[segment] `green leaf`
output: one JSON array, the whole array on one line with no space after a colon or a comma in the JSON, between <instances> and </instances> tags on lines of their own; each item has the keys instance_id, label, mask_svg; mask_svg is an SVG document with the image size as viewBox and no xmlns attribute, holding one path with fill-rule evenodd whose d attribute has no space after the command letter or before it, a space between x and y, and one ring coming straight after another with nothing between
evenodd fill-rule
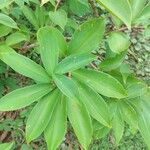
<instances>
[{"instance_id":1,"label":"green leaf","mask_svg":"<svg viewBox=\"0 0 150 150\"><path fill-rule=\"evenodd\" d=\"M46 141L47 143L48 149L53 150L57 149L57 148L61 143L63 140L64 139L67 128L67 118L66 103L66 99L64 99L64 95L61 95L59 98L58 103L55 108L50 121L49 122L49 123L47 127L44 132Z\"/></svg>"},{"instance_id":2,"label":"green leaf","mask_svg":"<svg viewBox=\"0 0 150 150\"><path fill-rule=\"evenodd\" d=\"M96 0L101 4L110 12L124 22L128 27L129 28L131 27L131 23L132 15L131 8L128 0Z\"/></svg>"},{"instance_id":3,"label":"green leaf","mask_svg":"<svg viewBox=\"0 0 150 150\"><path fill-rule=\"evenodd\" d=\"M52 5L55 6L56 4L56 0L49 0ZM46 1L47 1L48 0L46 0Z\"/></svg>"},{"instance_id":4,"label":"green leaf","mask_svg":"<svg viewBox=\"0 0 150 150\"><path fill-rule=\"evenodd\" d=\"M2 74L6 72L7 68L5 64L1 61L0 62L0 74ZM2 80L1 79L1 81L2 81Z\"/></svg>"},{"instance_id":5,"label":"green leaf","mask_svg":"<svg viewBox=\"0 0 150 150\"><path fill-rule=\"evenodd\" d=\"M25 16L28 20L35 28L37 31L39 28L39 26L38 21L35 15L33 10L30 8L24 5L22 8L22 11Z\"/></svg>"},{"instance_id":6,"label":"green leaf","mask_svg":"<svg viewBox=\"0 0 150 150\"><path fill-rule=\"evenodd\" d=\"M68 51L70 54L79 53L85 53L90 52L98 48L99 45L104 33L105 28L105 24L103 19L99 18L97 18L86 22L80 26L79 27L75 32L72 39L69 44Z\"/></svg>"},{"instance_id":7,"label":"green leaf","mask_svg":"<svg viewBox=\"0 0 150 150\"><path fill-rule=\"evenodd\" d=\"M145 29L144 34L144 38L148 40L149 38L150 40L150 26L149 26Z\"/></svg>"},{"instance_id":8,"label":"green leaf","mask_svg":"<svg viewBox=\"0 0 150 150\"><path fill-rule=\"evenodd\" d=\"M76 55L71 55L62 60L56 67L55 72L55 73L62 74L72 71L76 70L85 66L88 65L88 64L96 59L96 56L95 56L91 54L74 54Z\"/></svg>"},{"instance_id":9,"label":"green leaf","mask_svg":"<svg viewBox=\"0 0 150 150\"><path fill-rule=\"evenodd\" d=\"M107 40L110 48L113 52L118 53L119 53L128 49L130 45L129 37L125 34L121 32L111 32L111 33Z\"/></svg>"},{"instance_id":10,"label":"green leaf","mask_svg":"<svg viewBox=\"0 0 150 150\"><path fill-rule=\"evenodd\" d=\"M132 11L132 20L136 19L140 14L142 11L147 1L148 0L130 0Z\"/></svg>"},{"instance_id":11,"label":"green leaf","mask_svg":"<svg viewBox=\"0 0 150 150\"><path fill-rule=\"evenodd\" d=\"M43 27L46 23L46 12L45 7L41 7L37 5L36 7L35 14L36 17L38 21L40 27Z\"/></svg>"},{"instance_id":12,"label":"green leaf","mask_svg":"<svg viewBox=\"0 0 150 150\"><path fill-rule=\"evenodd\" d=\"M33 2L34 4L40 5L40 3L39 0L29 0L30 2ZM25 0L26 1L26 0ZM28 0L27 1L28 1Z\"/></svg>"},{"instance_id":13,"label":"green leaf","mask_svg":"<svg viewBox=\"0 0 150 150\"><path fill-rule=\"evenodd\" d=\"M67 15L65 11L63 10L56 10L58 11L53 11L55 12L51 11L49 12L49 16L51 20L54 24L59 25L63 30L67 22Z\"/></svg>"},{"instance_id":14,"label":"green leaf","mask_svg":"<svg viewBox=\"0 0 150 150\"><path fill-rule=\"evenodd\" d=\"M6 44L9 46L14 45L23 41L27 41L28 39L26 35L20 32L16 32L8 36L6 40Z\"/></svg>"},{"instance_id":15,"label":"green leaf","mask_svg":"<svg viewBox=\"0 0 150 150\"><path fill-rule=\"evenodd\" d=\"M73 13L79 16L82 16L90 12L91 10L88 3L88 0L69 0L68 2L69 8Z\"/></svg>"},{"instance_id":16,"label":"green leaf","mask_svg":"<svg viewBox=\"0 0 150 150\"><path fill-rule=\"evenodd\" d=\"M78 85L80 93L80 98L83 103L86 107L91 116L105 126L110 127L110 123L109 112L107 104L101 96L92 89L89 87L81 83L78 84Z\"/></svg>"},{"instance_id":17,"label":"green leaf","mask_svg":"<svg viewBox=\"0 0 150 150\"><path fill-rule=\"evenodd\" d=\"M93 120L93 128L94 132L93 130L93 136L94 140L98 140L105 137L110 131L110 128L104 126L97 121L95 120Z\"/></svg>"},{"instance_id":18,"label":"green leaf","mask_svg":"<svg viewBox=\"0 0 150 150\"><path fill-rule=\"evenodd\" d=\"M99 140L105 137L106 137L106 135L110 132L110 128L108 128L104 126L100 129L95 131L94 134L94 140Z\"/></svg>"},{"instance_id":19,"label":"green leaf","mask_svg":"<svg viewBox=\"0 0 150 150\"><path fill-rule=\"evenodd\" d=\"M29 86L15 90L4 96L0 99L0 111L10 111L19 109L25 107L38 100L51 91L51 88L49 84L37 84L35 85Z\"/></svg>"},{"instance_id":20,"label":"green leaf","mask_svg":"<svg viewBox=\"0 0 150 150\"><path fill-rule=\"evenodd\" d=\"M9 6L13 1L14 3L14 0L0 0L0 9L2 9Z\"/></svg>"},{"instance_id":21,"label":"green leaf","mask_svg":"<svg viewBox=\"0 0 150 150\"><path fill-rule=\"evenodd\" d=\"M56 66L58 62L58 58L59 54L60 53L64 55L66 50L67 50L67 46L65 40L63 36L60 32L60 31L55 28L51 27L44 27L40 29L37 34L38 41L40 45L40 50L41 56L44 66L49 74L53 74L54 69Z\"/></svg>"},{"instance_id":22,"label":"green leaf","mask_svg":"<svg viewBox=\"0 0 150 150\"><path fill-rule=\"evenodd\" d=\"M107 59L112 58L116 56L117 54L113 52L110 48L107 41L106 43L105 41L105 52L106 50L105 57Z\"/></svg>"},{"instance_id":23,"label":"green leaf","mask_svg":"<svg viewBox=\"0 0 150 150\"><path fill-rule=\"evenodd\" d=\"M69 121L70 121L72 126L79 141L84 149L87 150L90 143L92 139L92 134L93 130L92 129L92 125L90 117L84 105L80 102L73 99L68 99L68 113Z\"/></svg>"},{"instance_id":24,"label":"green leaf","mask_svg":"<svg viewBox=\"0 0 150 150\"><path fill-rule=\"evenodd\" d=\"M43 131L44 131L48 124L52 116L54 108L58 102L59 90L55 90L53 91L42 98L36 105L31 112L28 118L26 126L26 135L27 143L29 143L33 140L40 136Z\"/></svg>"},{"instance_id":25,"label":"green leaf","mask_svg":"<svg viewBox=\"0 0 150 150\"><path fill-rule=\"evenodd\" d=\"M126 85L126 82L130 74L131 75L132 74L132 70L130 70L130 68L129 64L125 64L123 63L118 69L122 76L123 81Z\"/></svg>"},{"instance_id":26,"label":"green leaf","mask_svg":"<svg viewBox=\"0 0 150 150\"><path fill-rule=\"evenodd\" d=\"M14 70L21 74L33 79L36 81L38 81L42 83L48 83L50 82L50 78L43 68L39 65L34 62L28 58L15 52L14 50L9 47L5 45L0 45L0 59L8 65Z\"/></svg>"},{"instance_id":27,"label":"green leaf","mask_svg":"<svg viewBox=\"0 0 150 150\"><path fill-rule=\"evenodd\" d=\"M2 37L7 35L13 30L11 28L4 25L0 25L0 37Z\"/></svg>"},{"instance_id":28,"label":"green leaf","mask_svg":"<svg viewBox=\"0 0 150 150\"><path fill-rule=\"evenodd\" d=\"M108 97L112 97L120 99L121 98L125 98L127 95L126 91L119 81L114 78L110 75L103 72L90 70L84 69L80 69L80 70L73 72L73 76L75 76L79 81L83 82L94 89L96 91L103 95Z\"/></svg>"},{"instance_id":29,"label":"green leaf","mask_svg":"<svg viewBox=\"0 0 150 150\"><path fill-rule=\"evenodd\" d=\"M62 93L68 97L69 98L77 99L79 95L78 88L74 81L70 78L67 77L63 75L54 75L53 78L55 83Z\"/></svg>"},{"instance_id":30,"label":"green leaf","mask_svg":"<svg viewBox=\"0 0 150 150\"><path fill-rule=\"evenodd\" d=\"M114 132L115 140L116 138L116 142L118 145L123 135L124 129L124 122L119 108L118 107L113 117L112 124L112 128Z\"/></svg>"},{"instance_id":31,"label":"green leaf","mask_svg":"<svg viewBox=\"0 0 150 150\"><path fill-rule=\"evenodd\" d=\"M150 114L149 116L150 112L150 105L149 98L150 100L150 95L148 92L147 95L146 95L142 98L146 99L142 101L142 105L140 102L141 105L137 108L138 114L138 119L139 129L144 139L144 140L150 150L150 137L149 139L150 135Z\"/></svg>"},{"instance_id":32,"label":"green leaf","mask_svg":"<svg viewBox=\"0 0 150 150\"><path fill-rule=\"evenodd\" d=\"M128 96L128 98L134 98L144 95L147 91L147 85L146 84L139 81L131 83L131 79L130 82L127 86Z\"/></svg>"},{"instance_id":33,"label":"green leaf","mask_svg":"<svg viewBox=\"0 0 150 150\"><path fill-rule=\"evenodd\" d=\"M123 52L119 54L118 54L114 57L105 59L105 60L100 63L99 68L105 71L110 71L115 69L119 67L122 63L123 62L127 52Z\"/></svg>"},{"instance_id":34,"label":"green leaf","mask_svg":"<svg viewBox=\"0 0 150 150\"><path fill-rule=\"evenodd\" d=\"M112 14L111 17L112 21L117 29L119 29L123 23L119 18Z\"/></svg>"},{"instance_id":35,"label":"green leaf","mask_svg":"<svg viewBox=\"0 0 150 150\"><path fill-rule=\"evenodd\" d=\"M149 99L150 97L150 87L148 87L147 90L147 92L139 98L143 99L141 100L148 102L146 103L150 103Z\"/></svg>"},{"instance_id":36,"label":"green leaf","mask_svg":"<svg viewBox=\"0 0 150 150\"><path fill-rule=\"evenodd\" d=\"M18 29L16 22L11 18L8 16L2 13L0 13L0 24L2 24L9 27L13 28Z\"/></svg>"},{"instance_id":37,"label":"green leaf","mask_svg":"<svg viewBox=\"0 0 150 150\"><path fill-rule=\"evenodd\" d=\"M14 144L13 142L9 143L6 143L0 144L0 149L3 150L11 150Z\"/></svg>"},{"instance_id":38,"label":"green leaf","mask_svg":"<svg viewBox=\"0 0 150 150\"><path fill-rule=\"evenodd\" d=\"M74 30L77 30L79 26L78 25L75 19L68 18L67 23L65 29L65 31L66 29L68 33L72 35L74 32Z\"/></svg>"},{"instance_id":39,"label":"green leaf","mask_svg":"<svg viewBox=\"0 0 150 150\"><path fill-rule=\"evenodd\" d=\"M132 106L127 100L123 100L125 101L119 101L118 104L119 109L120 107L121 113L125 122L130 126L131 130L137 129L138 128L137 119L137 115L136 111Z\"/></svg>"},{"instance_id":40,"label":"green leaf","mask_svg":"<svg viewBox=\"0 0 150 150\"><path fill-rule=\"evenodd\" d=\"M139 17L138 16L138 20L145 20L150 18L150 10L149 12L150 8L150 1L144 8Z\"/></svg>"}]
</instances>

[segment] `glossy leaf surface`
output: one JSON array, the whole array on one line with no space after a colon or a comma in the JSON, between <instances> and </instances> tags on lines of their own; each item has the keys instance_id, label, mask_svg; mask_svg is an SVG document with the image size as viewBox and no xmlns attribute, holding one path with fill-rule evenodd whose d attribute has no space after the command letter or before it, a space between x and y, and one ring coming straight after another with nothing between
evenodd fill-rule
<instances>
[{"instance_id":1,"label":"glossy leaf surface","mask_svg":"<svg viewBox=\"0 0 150 150\"><path fill-rule=\"evenodd\" d=\"M0 24L2 24L9 27L13 28L18 29L17 24L13 19L6 15L2 13L0 13Z\"/></svg>"},{"instance_id":2,"label":"glossy leaf surface","mask_svg":"<svg viewBox=\"0 0 150 150\"><path fill-rule=\"evenodd\" d=\"M35 15L33 10L30 8L24 5L22 8L22 11L25 16L28 20L35 28L37 31L39 28L39 26L38 21Z\"/></svg>"},{"instance_id":3,"label":"glossy leaf surface","mask_svg":"<svg viewBox=\"0 0 150 150\"><path fill-rule=\"evenodd\" d=\"M22 88L18 89L4 96L0 99L0 111L10 111L19 109L27 106L34 102L39 100L40 99L45 95L51 91L51 88L49 84L41 84L37 85L39 84L35 85L29 86Z\"/></svg>"},{"instance_id":4,"label":"glossy leaf surface","mask_svg":"<svg viewBox=\"0 0 150 150\"><path fill-rule=\"evenodd\" d=\"M63 10L56 10L58 11L53 11L55 12L51 11L49 12L49 16L51 20L54 24L59 25L63 30L64 28L67 23L67 15L65 11Z\"/></svg>"},{"instance_id":5,"label":"glossy leaf surface","mask_svg":"<svg viewBox=\"0 0 150 150\"><path fill-rule=\"evenodd\" d=\"M129 0L131 1L130 4L131 2L132 14L132 20L136 19L140 14L142 11L147 1L148 0Z\"/></svg>"},{"instance_id":6,"label":"glossy leaf surface","mask_svg":"<svg viewBox=\"0 0 150 150\"><path fill-rule=\"evenodd\" d=\"M91 54L77 54L75 55L71 55L62 60L57 66L55 70L55 72L59 74L63 74L68 72L73 71L77 69L81 68L87 65L91 62L97 58L93 55Z\"/></svg>"},{"instance_id":7,"label":"glossy leaf surface","mask_svg":"<svg viewBox=\"0 0 150 150\"><path fill-rule=\"evenodd\" d=\"M125 34L121 32L112 32L109 37L108 39L108 43L111 50L115 53L119 53L124 51L128 49L130 44L129 37Z\"/></svg>"},{"instance_id":8,"label":"glossy leaf surface","mask_svg":"<svg viewBox=\"0 0 150 150\"><path fill-rule=\"evenodd\" d=\"M1 24L0 27L0 37L2 37L8 35L12 30L13 29L9 27Z\"/></svg>"},{"instance_id":9,"label":"glossy leaf surface","mask_svg":"<svg viewBox=\"0 0 150 150\"><path fill-rule=\"evenodd\" d=\"M52 27L44 27L40 29L37 34L37 38L40 45L40 50L41 58L45 68L50 75L52 75L55 68L58 62L58 59L59 53L64 54L67 48L66 43L64 38L60 32L60 31Z\"/></svg>"},{"instance_id":10,"label":"glossy leaf surface","mask_svg":"<svg viewBox=\"0 0 150 150\"><path fill-rule=\"evenodd\" d=\"M48 149L53 150L54 150L60 145L63 140L64 139L67 128L67 116L66 103L65 96L61 94L58 100L58 102L55 108L52 116L46 129L45 130L44 135L45 133L45 137L48 147Z\"/></svg>"},{"instance_id":11,"label":"glossy leaf surface","mask_svg":"<svg viewBox=\"0 0 150 150\"><path fill-rule=\"evenodd\" d=\"M42 83L48 83L50 82L50 78L44 69L39 65L35 63L35 62L28 58L15 52L14 50L9 47L5 45L0 45L0 59L8 65L14 70L21 74L33 79L36 81L38 81Z\"/></svg>"},{"instance_id":12,"label":"glossy leaf surface","mask_svg":"<svg viewBox=\"0 0 150 150\"><path fill-rule=\"evenodd\" d=\"M2 143L4 144L0 144L0 149L3 150L11 150L14 144L15 143Z\"/></svg>"},{"instance_id":13,"label":"glossy leaf surface","mask_svg":"<svg viewBox=\"0 0 150 150\"><path fill-rule=\"evenodd\" d=\"M17 33L14 33L8 36L6 40L6 44L10 46L13 45L14 45L23 41L24 41L28 40L27 36L24 34L20 32L15 32Z\"/></svg>"},{"instance_id":14,"label":"glossy leaf surface","mask_svg":"<svg viewBox=\"0 0 150 150\"><path fill-rule=\"evenodd\" d=\"M99 18L95 19L93 19L89 21L86 22L80 26L79 27L75 32L72 38L72 39L69 44L68 51L70 54L81 53L79 54L83 53L90 52L98 48L99 45L104 33L105 28L105 24L103 19Z\"/></svg>"},{"instance_id":15,"label":"glossy leaf surface","mask_svg":"<svg viewBox=\"0 0 150 150\"><path fill-rule=\"evenodd\" d=\"M138 103L142 105L137 106L138 116L139 129L149 149L150 149L150 137L149 139L150 135L150 114L149 116L150 112L150 89L148 93L141 97L142 103Z\"/></svg>"},{"instance_id":16,"label":"glossy leaf surface","mask_svg":"<svg viewBox=\"0 0 150 150\"><path fill-rule=\"evenodd\" d=\"M145 20L150 18L150 10L149 12L150 8L150 1L144 8L142 12L141 13L138 18L140 19L138 20Z\"/></svg>"},{"instance_id":17,"label":"glossy leaf surface","mask_svg":"<svg viewBox=\"0 0 150 150\"><path fill-rule=\"evenodd\" d=\"M115 69L119 67L122 63L123 62L127 52L123 52L123 53L118 54L114 57L105 59L105 60L100 63L99 68L105 71L110 71Z\"/></svg>"},{"instance_id":18,"label":"glossy leaf surface","mask_svg":"<svg viewBox=\"0 0 150 150\"><path fill-rule=\"evenodd\" d=\"M9 6L10 4L14 2L14 0L0 0L0 9L2 9Z\"/></svg>"},{"instance_id":19,"label":"glossy leaf surface","mask_svg":"<svg viewBox=\"0 0 150 150\"><path fill-rule=\"evenodd\" d=\"M109 112L107 104L101 96L92 89L89 87L81 83L78 84L80 93L81 99L83 103L86 107L91 116L105 126L110 127L110 123Z\"/></svg>"},{"instance_id":20,"label":"glossy leaf surface","mask_svg":"<svg viewBox=\"0 0 150 150\"><path fill-rule=\"evenodd\" d=\"M71 11L72 12L77 15L80 16L84 15L90 12L90 7L88 3L88 0L69 0L68 2L69 8Z\"/></svg>"},{"instance_id":21,"label":"glossy leaf surface","mask_svg":"<svg viewBox=\"0 0 150 150\"><path fill-rule=\"evenodd\" d=\"M132 16L131 7L128 0L97 0L101 5L102 3L102 7L103 6L110 12L116 16L120 19L130 28L131 24L131 18Z\"/></svg>"},{"instance_id":22,"label":"glossy leaf surface","mask_svg":"<svg viewBox=\"0 0 150 150\"><path fill-rule=\"evenodd\" d=\"M86 149L87 149L92 139L92 126L90 117L84 105L80 102L73 99L69 99L68 102L68 113L69 121L70 121L72 126L79 141L85 150Z\"/></svg>"},{"instance_id":23,"label":"glossy leaf surface","mask_svg":"<svg viewBox=\"0 0 150 150\"><path fill-rule=\"evenodd\" d=\"M84 69L80 69L82 70L79 70L73 73L73 74L76 78L82 82L83 82L94 89L96 91L105 96L110 97L119 98L123 98L127 96L126 90L124 88L120 83L120 82L108 74L107 74L103 72L90 70Z\"/></svg>"},{"instance_id":24,"label":"glossy leaf surface","mask_svg":"<svg viewBox=\"0 0 150 150\"><path fill-rule=\"evenodd\" d=\"M67 77L63 75L55 75L53 76L54 80L55 83L62 93L68 97L69 98L76 98L74 99L78 98L79 94L77 85L75 83L72 79Z\"/></svg>"},{"instance_id":25,"label":"glossy leaf surface","mask_svg":"<svg viewBox=\"0 0 150 150\"><path fill-rule=\"evenodd\" d=\"M52 116L54 108L55 108L57 101L58 103L59 89L55 90L43 97L35 106L31 112L28 118L26 125L26 138L28 143L36 138L41 135L41 134L45 129L49 122Z\"/></svg>"},{"instance_id":26,"label":"glossy leaf surface","mask_svg":"<svg viewBox=\"0 0 150 150\"><path fill-rule=\"evenodd\" d=\"M112 126L114 133L114 134L116 141L117 145L119 143L123 135L124 129L124 121L121 115L120 109L118 107L112 121Z\"/></svg>"}]
</instances>

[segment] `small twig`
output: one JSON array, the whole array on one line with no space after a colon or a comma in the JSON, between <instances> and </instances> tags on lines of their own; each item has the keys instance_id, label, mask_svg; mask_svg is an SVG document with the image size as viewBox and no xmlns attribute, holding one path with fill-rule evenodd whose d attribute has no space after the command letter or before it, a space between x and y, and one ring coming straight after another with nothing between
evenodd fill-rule
<instances>
[{"instance_id":1,"label":"small twig","mask_svg":"<svg viewBox=\"0 0 150 150\"><path fill-rule=\"evenodd\" d=\"M146 29L142 26L133 26L131 29L132 31L137 30L142 30ZM113 31L121 31L119 32L124 31L128 30L129 29L125 26L123 27L122 27L118 29L114 29ZM106 32L105 35L105 36L109 35L110 32L112 32L112 30L110 30Z\"/></svg>"},{"instance_id":2,"label":"small twig","mask_svg":"<svg viewBox=\"0 0 150 150\"><path fill-rule=\"evenodd\" d=\"M55 5L55 10L53 11L57 11L57 10L61 2L61 0L57 0L56 7Z\"/></svg>"},{"instance_id":3,"label":"small twig","mask_svg":"<svg viewBox=\"0 0 150 150\"><path fill-rule=\"evenodd\" d=\"M7 65L5 74L5 78L8 78L8 74L9 70L10 67Z\"/></svg>"},{"instance_id":4,"label":"small twig","mask_svg":"<svg viewBox=\"0 0 150 150\"><path fill-rule=\"evenodd\" d=\"M36 43L29 45L27 45L21 48L23 49L26 50L24 49L29 49L34 48L40 46Z\"/></svg>"},{"instance_id":5,"label":"small twig","mask_svg":"<svg viewBox=\"0 0 150 150\"><path fill-rule=\"evenodd\" d=\"M0 141L4 141L10 133L11 132L5 131L4 131L0 137Z\"/></svg>"},{"instance_id":6,"label":"small twig","mask_svg":"<svg viewBox=\"0 0 150 150\"><path fill-rule=\"evenodd\" d=\"M91 53L95 55L96 55L98 60L103 61L104 60L104 56L103 58L102 54L99 53L99 51L94 52L96 53ZM101 49L105 51L105 49L103 48L99 49L101 50Z\"/></svg>"},{"instance_id":7,"label":"small twig","mask_svg":"<svg viewBox=\"0 0 150 150\"><path fill-rule=\"evenodd\" d=\"M109 135L109 141L111 144L115 144L115 140L113 136L111 135Z\"/></svg>"},{"instance_id":8,"label":"small twig","mask_svg":"<svg viewBox=\"0 0 150 150\"><path fill-rule=\"evenodd\" d=\"M92 63L90 63L91 67L96 70L98 70L98 69L96 65Z\"/></svg>"},{"instance_id":9,"label":"small twig","mask_svg":"<svg viewBox=\"0 0 150 150\"><path fill-rule=\"evenodd\" d=\"M99 17L99 14L96 6L94 0L88 0L90 4L92 9L93 9L93 14L95 17Z\"/></svg>"},{"instance_id":10,"label":"small twig","mask_svg":"<svg viewBox=\"0 0 150 150\"><path fill-rule=\"evenodd\" d=\"M1 112L0 110L0 120L4 117L6 113L5 112Z\"/></svg>"},{"instance_id":11,"label":"small twig","mask_svg":"<svg viewBox=\"0 0 150 150\"><path fill-rule=\"evenodd\" d=\"M73 147L71 143L70 131L68 131L66 135L66 141L65 142L68 146L70 150L73 150Z\"/></svg>"},{"instance_id":12,"label":"small twig","mask_svg":"<svg viewBox=\"0 0 150 150\"><path fill-rule=\"evenodd\" d=\"M132 27L132 30L142 30L146 29L142 26L136 26ZM129 29L127 27L123 27L117 30L120 31L124 31Z\"/></svg>"},{"instance_id":13,"label":"small twig","mask_svg":"<svg viewBox=\"0 0 150 150\"><path fill-rule=\"evenodd\" d=\"M137 61L138 63L138 59L135 55L130 49L128 52L128 53L133 56L133 57L136 63Z\"/></svg>"},{"instance_id":14,"label":"small twig","mask_svg":"<svg viewBox=\"0 0 150 150\"><path fill-rule=\"evenodd\" d=\"M38 145L34 143L31 143L32 147L36 149L38 149Z\"/></svg>"},{"instance_id":15,"label":"small twig","mask_svg":"<svg viewBox=\"0 0 150 150\"><path fill-rule=\"evenodd\" d=\"M70 79L72 75L71 76L71 72L70 73L69 71L68 76Z\"/></svg>"},{"instance_id":16,"label":"small twig","mask_svg":"<svg viewBox=\"0 0 150 150\"><path fill-rule=\"evenodd\" d=\"M117 30L118 31L124 31L129 29L125 26L126 27L122 27Z\"/></svg>"},{"instance_id":17,"label":"small twig","mask_svg":"<svg viewBox=\"0 0 150 150\"><path fill-rule=\"evenodd\" d=\"M34 43L29 45L25 44L20 50L24 53L26 53L29 49L34 48L40 46L36 43Z\"/></svg>"},{"instance_id":18,"label":"small twig","mask_svg":"<svg viewBox=\"0 0 150 150\"><path fill-rule=\"evenodd\" d=\"M65 37L66 41L70 41L72 38L73 37Z\"/></svg>"}]
</instances>

